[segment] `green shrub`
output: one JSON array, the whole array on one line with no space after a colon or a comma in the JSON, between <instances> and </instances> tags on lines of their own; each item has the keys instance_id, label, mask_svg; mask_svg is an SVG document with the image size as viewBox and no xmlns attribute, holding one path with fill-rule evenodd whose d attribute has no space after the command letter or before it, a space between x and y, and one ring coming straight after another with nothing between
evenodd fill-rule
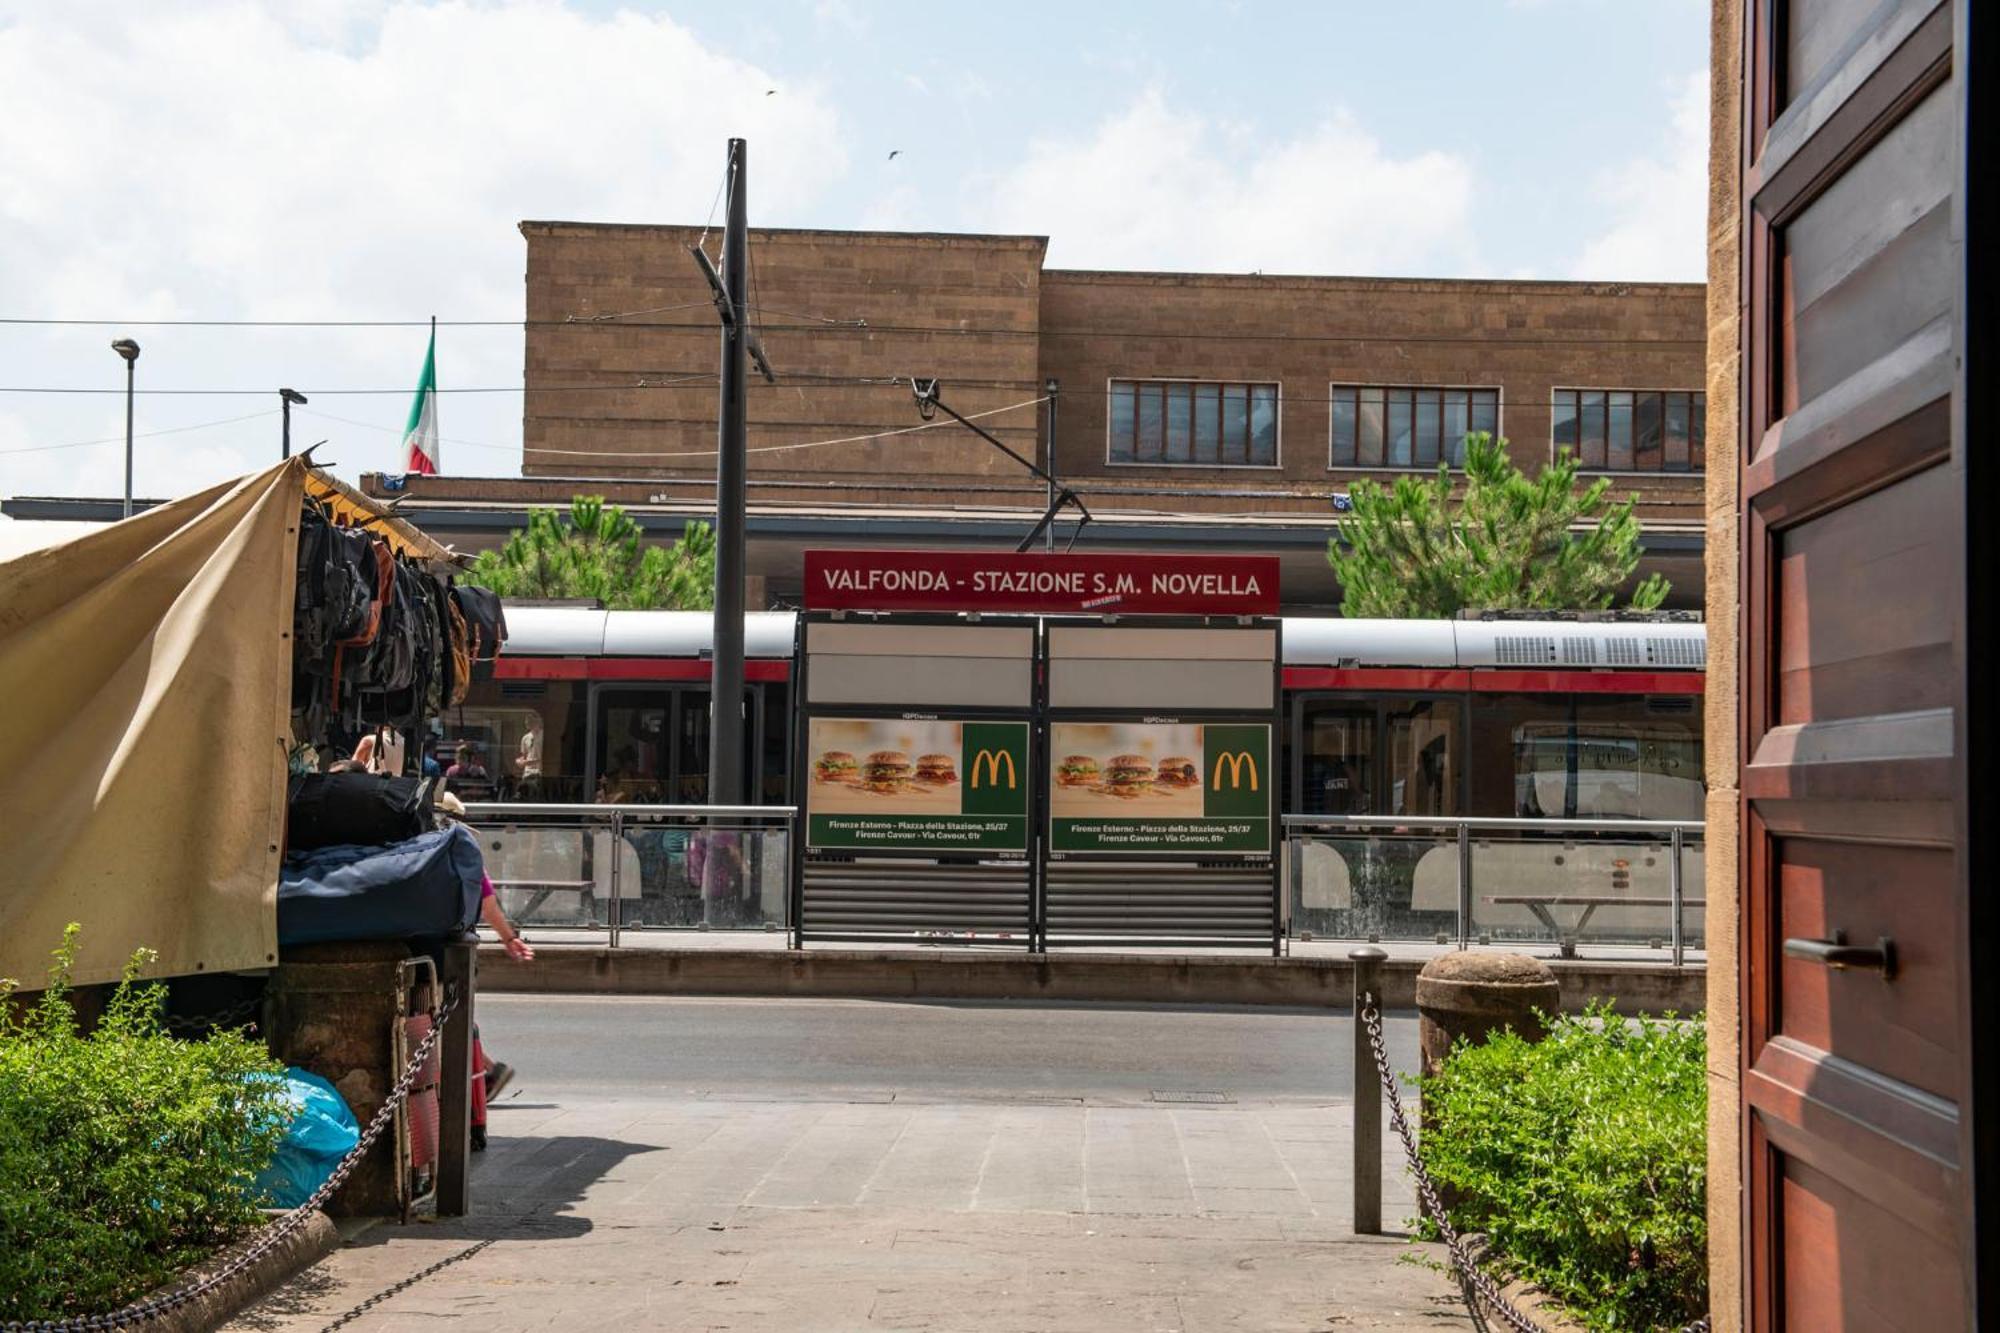
<instances>
[{"instance_id":1,"label":"green shrub","mask_svg":"<svg viewBox=\"0 0 2000 1333\"><path fill-rule=\"evenodd\" d=\"M25 1010L12 1001L13 981L0 981L0 1320L49 1319L110 1310L163 1283L258 1220L251 1182L272 1156L284 1130L282 1069L241 1033L220 1033L200 1042L175 1040L163 1027L164 986L137 980L151 953L136 952L94 1032L81 1034L68 991L78 929L72 924L55 956L48 989Z\"/></svg>"},{"instance_id":2,"label":"green shrub","mask_svg":"<svg viewBox=\"0 0 2000 1333\"><path fill-rule=\"evenodd\" d=\"M1700 1023L1620 1019L1607 1002L1584 1015L1557 1019L1539 1044L1502 1031L1481 1045L1457 1045L1440 1074L1423 1082L1428 1124L1420 1142L1424 1162L1436 1183L1459 1193L1449 1215L1457 1229L1487 1233L1498 1262L1552 1295L1593 1329L1622 1330L1678 1326L1707 1312L1705 1033Z\"/></svg>"}]
</instances>

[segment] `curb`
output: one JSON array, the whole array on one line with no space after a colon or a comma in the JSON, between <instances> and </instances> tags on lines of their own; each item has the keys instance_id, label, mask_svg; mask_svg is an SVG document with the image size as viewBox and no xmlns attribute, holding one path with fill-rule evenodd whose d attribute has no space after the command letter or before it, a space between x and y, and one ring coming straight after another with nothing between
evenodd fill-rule
<instances>
[{"instance_id":1,"label":"curb","mask_svg":"<svg viewBox=\"0 0 2000 1333\"><path fill-rule=\"evenodd\" d=\"M305 1269L319 1262L339 1247L342 1239L333 1221L325 1213L315 1211L297 1232L234 1278L174 1311L133 1326L148 1333L203 1333L216 1328L269 1295Z\"/></svg>"},{"instance_id":2,"label":"curb","mask_svg":"<svg viewBox=\"0 0 2000 1333\"><path fill-rule=\"evenodd\" d=\"M592 994L1219 1004L1348 1008L1352 1003L1353 967L1346 959L1165 955L948 953L854 950L644 950L585 945L539 945L534 963L515 963L495 944L479 949L479 989L499 993ZM1621 1014L1705 1011L1706 968L1561 960L1548 964L1562 985L1564 1011L1579 1011L1591 998L1610 997ZM1381 967L1385 1006L1411 1008L1421 960L1392 960Z\"/></svg>"}]
</instances>

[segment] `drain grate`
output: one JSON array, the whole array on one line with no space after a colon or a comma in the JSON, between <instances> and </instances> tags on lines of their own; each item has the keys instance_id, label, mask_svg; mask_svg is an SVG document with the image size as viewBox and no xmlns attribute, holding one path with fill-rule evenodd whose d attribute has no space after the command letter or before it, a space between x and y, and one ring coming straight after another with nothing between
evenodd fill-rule
<instances>
[{"instance_id":1,"label":"drain grate","mask_svg":"<svg viewBox=\"0 0 2000 1333\"><path fill-rule=\"evenodd\" d=\"M1234 1099L1225 1093L1214 1091L1172 1091L1152 1090L1151 1099L1157 1103L1184 1104L1232 1104Z\"/></svg>"}]
</instances>

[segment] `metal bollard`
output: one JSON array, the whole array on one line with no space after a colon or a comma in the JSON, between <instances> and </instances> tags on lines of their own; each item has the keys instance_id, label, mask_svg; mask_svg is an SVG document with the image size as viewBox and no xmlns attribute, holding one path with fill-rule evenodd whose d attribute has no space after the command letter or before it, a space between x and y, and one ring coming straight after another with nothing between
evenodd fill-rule
<instances>
[{"instance_id":1,"label":"metal bollard","mask_svg":"<svg viewBox=\"0 0 2000 1333\"><path fill-rule=\"evenodd\" d=\"M1380 969L1388 955L1380 948L1365 946L1349 951L1354 977L1353 1008L1353 1048L1354 1110L1352 1169L1353 1173L1353 1229L1356 1234L1381 1234L1381 1200L1382 1194L1381 1141L1383 1092L1363 1016L1364 1008L1381 1009Z\"/></svg>"}]
</instances>

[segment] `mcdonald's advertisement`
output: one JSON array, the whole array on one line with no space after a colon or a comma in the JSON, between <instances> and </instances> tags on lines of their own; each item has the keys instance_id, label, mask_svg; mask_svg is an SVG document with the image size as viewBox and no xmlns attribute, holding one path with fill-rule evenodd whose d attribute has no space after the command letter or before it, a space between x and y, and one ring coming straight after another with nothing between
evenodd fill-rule
<instances>
[{"instance_id":1,"label":"mcdonald's advertisement","mask_svg":"<svg viewBox=\"0 0 2000 1333\"><path fill-rule=\"evenodd\" d=\"M812 718L805 795L809 847L816 849L1027 852L1029 827L1028 725L1023 722L956 722L925 720Z\"/></svg>"},{"instance_id":2,"label":"mcdonald's advertisement","mask_svg":"<svg viewBox=\"0 0 2000 1333\"><path fill-rule=\"evenodd\" d=\"M1056 852L1269 854L1272 848L1270 726L1260 724L1100 723L1056 722L1050 726L1050 850Z\"/></svg>"}]
</instances>

